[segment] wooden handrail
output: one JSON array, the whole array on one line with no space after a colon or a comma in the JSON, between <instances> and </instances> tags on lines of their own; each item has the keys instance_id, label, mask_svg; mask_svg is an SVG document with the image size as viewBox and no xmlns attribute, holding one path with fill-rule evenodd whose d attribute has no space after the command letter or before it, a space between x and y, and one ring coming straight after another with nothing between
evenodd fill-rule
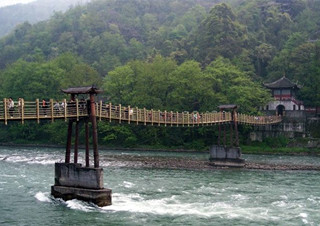
<instances>
[{"instance_id":1,"label":"wooden handrail","mask_svg":"<svg viewBox=\"0 0 320 226\"><path fill-rule=\"evenodd\" d=\"M177 125L187 126L214 125L220 123L229 123L233 120L231 112L209 112L203 113L191 112L193 113L185 112L162 111L147 110L146 108L140 109L139 108L123 107L119 104L118 106L114 106L110 103L106 104L101 101L95 105L98 113L97 116L100 120L105 119L109 120L109 122L116 120L120 123L126 121L129 125L133 120L137 124L142 123L145 125L149 124L154 125ZM34 102L21 99L18 105L18 110L11 114L8 109L8 99L4 98L2 104L0 104L0 121L2 121L6 124L11 120L21 120L21 124L26 120L35 120L39 123L42 119L49 119L53 122L57 119L66 119L73 118L79 121L81 117L88 117L88 113L86 110L85 102L81 102L77 99L74 101L68 102L64 99L58 109L55 107L52 99L50 99L50 107L43 109L38 98ZM234 117L238 124L261 125L274 124L282 121L281 116L253 116L237 113Z\"/></svg>"}]
</instances>

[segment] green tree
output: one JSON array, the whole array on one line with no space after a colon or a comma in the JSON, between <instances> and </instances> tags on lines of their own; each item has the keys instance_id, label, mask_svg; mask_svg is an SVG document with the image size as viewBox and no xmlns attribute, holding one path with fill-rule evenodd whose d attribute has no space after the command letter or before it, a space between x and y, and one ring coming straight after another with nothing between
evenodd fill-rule
<instances>
[{"instance_id":1,"label":"green tree","mask_svg":"<svg viewBox=\"0 0 320 226\"><path fill-rule=\"evenodd\" d=\"M32 100L38 98L56 98L61 96L60 92L62 77L63 79L64 71L57 67L52 63L31 63L20 60L8 67L3 73L3 93L11 96L16 99L22 97L28 100Z\"/></svg>"},{"instance_id":2,"label":"green tree","mask_svg":"<svg viewBox=\"0 0 320 226\"><path fill-rule=\"evenodd\" d=\"M128 65L124 65L126 66L121 66L116 68L112 71L108 73L108 75L104 78L102 88L105 90L106 94L110 99L112 101L116 103L126 104L128 105L133 98L133 95L135 95L135 91L134 87L135 81L135 76L134 72L130 66Z\"/></svg>"},{"instance_id":3,"label":"green tree","mask_svg":"<svg viewBox=\"0 0 320 226\"><path fill-rule=\"evenodd\" d=\"M78 64L73 67L72 71L66 74L63 80L63 87L65 88L69 87L84 86L98 85L102 83L102 79L98 73L98 72L93 69L93 68L86 64L82 63L83 64Z\"/></svg>"},{"instance_id":4,"label":"green tree","mask_svg":"<svg viewBox=\"0 0 320 226\"><path fill-rule=\"evenodd\" d=\"M258 107L263 105L270 100L270 95L267 90L263 88L260 84L253 82L248 75L235 66L233 66L229 60L220 57L207 66L204 72L207 78L207 82L211 84L212 88L216 94L219 98L216 104L218 105L223 104L235 104L239 106L241 112L252 113L257 113Z\"/></svg>"},{"instance_id":5,"label":"green tree","mask_svg":"<svg viewBox=\"0 0 320 226\"><path fill-rule=\"evenodd\" d=\"M236 56L240 55L245 45L246 36L246 32L244 27L237 21L236 16L228 5L223 3L217 5L211 9L209 14L201 23L198 30L196 35L195 46L195 55L197 56L197 60L203 62L207 64L219 56L221 56L232 59L235 55Z\"/></svg>"}]
</instances>

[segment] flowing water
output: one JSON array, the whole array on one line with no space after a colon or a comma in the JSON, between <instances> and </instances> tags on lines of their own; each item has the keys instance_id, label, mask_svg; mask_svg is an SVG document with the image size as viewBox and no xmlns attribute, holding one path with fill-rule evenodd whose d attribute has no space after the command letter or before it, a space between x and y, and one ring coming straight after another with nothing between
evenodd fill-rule
<instances>
[{"instance_id":1,"label":"flowing water","mask_svg":"<svg viewBox=\"0 0 320 226\"><path fill-rule=\"evenodd\" d=\"M102 208L77 200L64 201L52 198L50 194L50 188L54 181L54 162L63 162L64 154L64 149L42 148L17 148L0 147L0 225L320 225L320 171L271 171L239 169L201 170L183 170L131 168L125 167L126 163L122 161L106 162L107 157L117 155L128 155L151 156L200 159L208 159L208 154L124 151L101 151L101 164L104 168L104 186L113 190L113 205ZM243 155L247 161L293 164L308 164L319 165L320 159L316 157L262 156Z\"/></svg>"}]
</instances>

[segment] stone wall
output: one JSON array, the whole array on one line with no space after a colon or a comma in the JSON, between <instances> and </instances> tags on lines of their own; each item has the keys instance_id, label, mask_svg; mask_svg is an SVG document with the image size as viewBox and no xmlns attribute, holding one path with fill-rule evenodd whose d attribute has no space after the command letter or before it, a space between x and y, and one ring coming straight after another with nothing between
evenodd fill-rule
<instances>
[{"instance_id":1,"label":"stone wall","mask_svg":"<svg viewBox=\"0 0 320 226\"><path fill-rule=\"evenodd\" d=\"M290 100L275 100L268 103L268 108L265 107L265 110L273 110L275 111L277 107L277 106L282 105L285 107L285 111L287 111L298 110L299 106L297 104ZM302 105L300 105L300 111L302 111L304 110L304 106Z\"/></svg>"},{"instance_id":2,"label":"stone wall","mask_svg":"<svg viewBox=\"0 0 320 226\"><path fill-rule=\"evenodd\" d=\"M316 117L313 115L311 115L304 111L286 111L282 122L278 124L261 126L255 126L254 131L250 133L250 141L262 141L268 137L274 137L283 136L289 138L305 137L316 138L320 138L320 117ZM267 115L274 115L276 111L263 111Z\"/></svg>"}]
</instances>

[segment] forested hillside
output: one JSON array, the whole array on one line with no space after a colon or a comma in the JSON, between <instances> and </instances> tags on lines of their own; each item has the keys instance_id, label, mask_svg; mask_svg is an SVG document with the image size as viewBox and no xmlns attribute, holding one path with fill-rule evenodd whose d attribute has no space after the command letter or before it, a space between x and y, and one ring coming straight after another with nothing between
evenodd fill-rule
<instances>
[{"instance_id":1,"label":"forested hillside","mask_svg":"<svg viewBox=\"0 0 320 226\"><path fill-rule=\"evenodd\" d=\"M16 25L23 23L27 21L32 24L41 21L49 19L53 14L54 12L65 11L71 7L72 5L76 5L83 4L91 0L39 0L26 4L19 4L3 7L0 8L0 38L7 34L12 30L13 30Z\"/></svg>"},{"instance_id":2,"label":"forested hillside","mask_svg":"<svg viewBox=\"0 0 320 226\"><path fill-rule=\"evenodd\" d=\"M257 108L269 100L269 94L262 86L262 82L269 81L284 75L303 86L299 94L307 106L320 106L320 100L320 29L320 1L312 0L245 0L216 1L208 0L96 0L84 6L77 6L64 13L55 13L50 20L32 25L25 22L7 36L0 40L0 96L18 98L53 98L58 99L63 97L59 90L64 87L96 84L105 90L104 99L116 103L127 105L178 111L214 111L219 104L234 103L240 106L240 111L248 113L258 113ZM214 142L216 138L214 130L206 128L194 129L141 128L101 124L99 129L101 142L118 145L151 145L195 147L202 148ZM34 128L33 123L23 126L13 125L8 129L16 132L1 134L3 140L29 139L33 137L51 142L64 142L63 129L56 128L64 124L46 125L30 132L29 127Z\"/></svg>"}]
</instances>

